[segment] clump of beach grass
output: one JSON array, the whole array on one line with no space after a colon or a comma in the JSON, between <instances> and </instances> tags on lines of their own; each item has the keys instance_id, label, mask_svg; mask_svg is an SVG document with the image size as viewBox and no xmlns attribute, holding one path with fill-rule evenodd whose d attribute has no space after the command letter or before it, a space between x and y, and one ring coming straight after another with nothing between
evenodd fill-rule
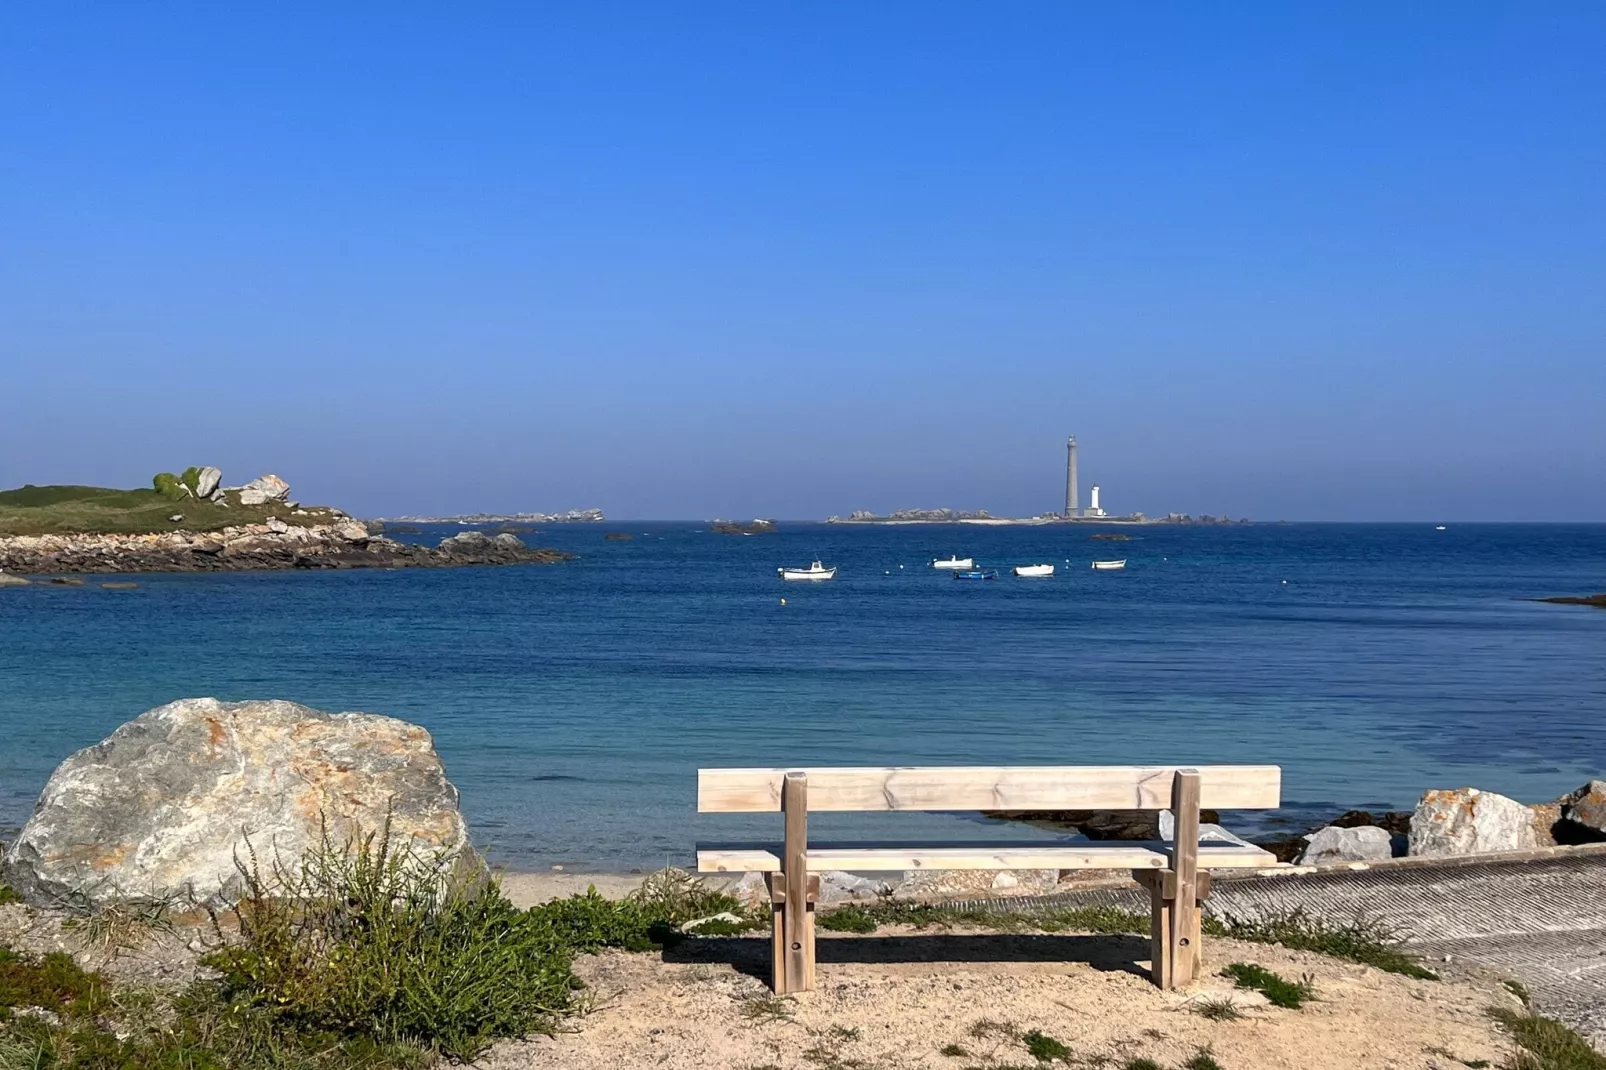
<instances>
[{"instance_id":1,"label":"clump of beach grass","mask_svg":"<svg viewBox=\"0 0 1606 1070\"><path fill-rule=\"evenodd\" d=\"M1271 1005L1287 1009L1298 1009L1314 998L1314 983L1308 976L1295 983L1256 964L1234 963L1222 969L1221 974L1232 979L1238 988L1257 991L1263 994Z\"/></svg>"},{"instance_id":2,"label":"clump of beach grass","mask_svg":"<svg viewBox=\"0 0 1606 1070\"><path fill-rule=\"evenodd\" d=\"M1183 1070L1223 1070L1222 1066L1214 1057L1210 1048L1206 1047L1198 1050L1188 1059L1181 1064Z\"/></svg>"},{"instance_id":3,"label":"clump of beach grass","mask_svg":"<svg viewBox=\"0 0 1606 1070\"><path fill-rule=\"evenodd\" d=\"M1606 1057L1592 1047L1589 1042L1565 1024L1529 1010L1520 1012L1504 1008L1490 1008L1489 1015L1509 1032L1518 1049L1509 1064L1510 1070L1606 1070Z\"/></svg>"},{"instance_id":4,"label":"clump of beach grass","mask_svg":"<svg viewBox=\"0 0 1606 1070\"><path fill-rule=\"evenodd\" d=\"M1237 1004L1230 998L1202 998L1190 1002L1188 1006L1192 1013L1211 1021L1232 1021L1241 1020L1244 1016Z\"/></svg>"},{"instance_id":5,"label":"clump of beach grass","mask_svg":"<svg viewBox=\"0 0 1606 1070\"><path fill-rule=\"evenodd\" d=\"M1034 1029L1026 1033L1022 1039L1028 1053L1040 1063L1060 1062L1067 1063L1071 1061L1073 1053L1070 1047L1058 1039L1039 1030Z\"/></svg>"},{"instance_id":6,"label":"clump of beach grass","mask_svg":"<svg viewBox=\"0 0 1606 1070\"><path fill-rule=\"evenodd\" d=\"M1296 950L1310 951L1422 980L1439 980L1437 974L1421 965L1417 958L1404 950L1400 934L1379 920L1359 913L1347 922L1333 922L1310 914L1301 907L1263 913L1252 919L1206 916L1203 926L1205 933L1256 943L1275 944Z\"/></svg>"}]
</instances>

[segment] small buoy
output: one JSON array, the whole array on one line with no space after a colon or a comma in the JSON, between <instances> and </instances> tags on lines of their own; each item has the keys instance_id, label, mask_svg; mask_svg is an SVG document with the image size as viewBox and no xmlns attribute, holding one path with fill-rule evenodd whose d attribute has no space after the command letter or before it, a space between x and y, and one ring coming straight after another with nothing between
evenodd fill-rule
<instances>
[{"instance_id":1,"label":"small buoy","mask_svg":"<svg viewBox=\"0 0 1606 1070\"><path fill-rule=\"evenodd\" d=\"M886 575L890 575L890 570L885 570L884 574Z\"/></svg>"},{"instance_id":2,"label":"small buoy","mask_svg":"<svg viewBox=\"0 0 1606 1070\"><path fill-rule=\"evenodd\" d=\"M783 596L780 600L780 604L784 606L787 604L787 601Z\"/></svg>"},{"instance_id":3,"label":"small buoy","mask_svg":"<svg viewBox=\"0 0 1606 1070\"><path fill-rule=\"evenodd\" d=\"M1287 585L1288 581L1285 579L1281 580L1282 585Z\"/></svg>"},{"instance_id":4,"label":"small buoy","mask_svg":"<svg viewBox=\"0 0 1606 1070\"><path fill-rule=\"evenodd\" d=\"M906 567L902 564L899 565L900 569L904 569Z\"/></svg>"}]
</instances>

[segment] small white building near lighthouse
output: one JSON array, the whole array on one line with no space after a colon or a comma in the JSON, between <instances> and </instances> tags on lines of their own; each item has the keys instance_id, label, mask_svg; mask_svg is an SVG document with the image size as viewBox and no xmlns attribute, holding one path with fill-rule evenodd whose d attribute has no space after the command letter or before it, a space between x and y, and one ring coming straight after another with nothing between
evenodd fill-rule
<instances>
[{"instance_id":1,"label":"small white building near lighthouse","mask_svg":"<svg viewBox=\"0 0 1606 1070\"><path fill-rule=\"evenodd\" d=\"M1100 505L1100 487L1096 485L1092 489L1089 507L1085 515L1096 517L1101 517L1106 514Z\"/></svg>"}]
</instances>

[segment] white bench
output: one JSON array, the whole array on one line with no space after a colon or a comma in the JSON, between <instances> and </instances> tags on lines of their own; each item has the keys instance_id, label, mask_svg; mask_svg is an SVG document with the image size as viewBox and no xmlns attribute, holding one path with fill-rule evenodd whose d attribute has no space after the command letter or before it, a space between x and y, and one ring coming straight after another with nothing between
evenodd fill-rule
<instances>
[{"instance_id":1,"label":"white bench","mask_svg":"<svg viewBox=\"0 0 1606 1070\"><path fill-rule=\"evenodd\" d=\"M1200 807L1216 809L1271 809L1280 805L1280 770L1277 766L1133 767L892 767L785 769L700 769L698 812L783 812L785 837L780 844L698 846L698 870L705 873L764 873L772 905L772 986L778 994L805 991L814 986L814 916L820 871L1127 869L1151 892L1151 972L1156 985L1168 990L1197 978L1200 966L1200 902L1208 893L1210 869L1274 867L1277 863L1272 853L1250 846L1198 842ZM810 846L807 836L807 811L1166 810L1175 814L1175 842L1017 843L970 845L868 843Z\"/></svg>"}]
</instances>

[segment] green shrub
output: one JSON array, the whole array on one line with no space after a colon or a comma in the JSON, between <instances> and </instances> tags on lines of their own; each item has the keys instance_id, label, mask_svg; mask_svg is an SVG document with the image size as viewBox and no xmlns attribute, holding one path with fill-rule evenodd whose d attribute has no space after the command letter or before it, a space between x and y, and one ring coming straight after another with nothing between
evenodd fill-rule
<instances>
[{"instance_id":1,"label":"green shrub","mask_svg":"<svg viewBox=\"0 0 1606 1070\"><path fill-rule=\"evenodd\" d=\"M1528 1011L1519 1012L1503 1008L1490 1008L1489 1015L1510 1031L1519 1049L1510 1065L1511 1070L1606 1070L1606 1056L1597 1051L1582 1037L1563 1023Z\"/></svg>"},{"instance_id":2,"label":"green shrub","mask_svg":"<svg viewBox=\"0 0 1606 1070\"><path fill-rule=\"evenodd\" d=\"M1238 988L1258 991L1262 993L1272 1005L1288 1009L1298 1009L1307 1001L1314 998L1314 986L1308 978L1295 982L1291 982L1275 973L1255 964L1235 963L1224 968L1221 973L1234 981Z\"/></svg>"},{"instance_id":3,"label":"green shrub","mask_svg":"<svg viewBox=\"0 0 1606 1070\"><path fill-rule=\"evenodd\" d=\"M1335 923L1311 915L1298 907L1284 912L1267 914L1252 920L1206 917L1203 926L1206 933L1252 942L1280 945L1291 949L1306 950L1375 967L1381 970L1423 980L1439 980L1438 975L1420 965L1416 958L1403 950L1400 936L1380 921L1361 915L1346 923Z\"/></svg>"},{"instance_id":4,"label":"green shrub","mask_svg":"<svg viewBox=\"0 0 1606 1070\"><path fill-rule=\"evenodd\" d=\"M198 490L199 484L200 470L199 466L188 466L178 478L178 482L188 489L193 496Z\"/></svg>"},{"instance_id":5,"label":"green shrub","mask_svg":"<svg viewBox=\"0 0 1606 1070\"><path fill-rule=\"evenodd\" d=\"M4 905L22 902L22 897L13 887L0 881L0 905Z\"/></svg>"},{"instance_id":6,"label":"green shrub","mask_svg":"<svg viewBox=\"0 0 1606 1070\"><path fill-rule=\"evenodd\" d=\"M230 1002L280 1018L285 1026L429 1048L455 1059L471 1059L495 1039L551 1031L577 983L571 973L569 945L545 915L515 909L494 881L483 885L441 867L440 860L390 848L388 829L336 847L327 841L293 870L276 864L266 877L254 861L241 866L246 891L235 911L240 938L209 956L206 963L220 972L224 995Z\"/></svg>"},{"instance_id":7,"label":"green shrub","mask_svg":"<svg viewBox=\"0 0 1606 1070\"><path fill-rule=\"evenodd\" d=\"M37 1008L60 1014L93 1014L106 1002L106 987L99 975L85 971L65 952L52 952L40 957L20 953L0 944L0 1015L18 1008Z\"/></svg>"},{"instance_id":8,"label":"green shrub","mask_svg":"<svg viewBox=\"0 0 1606 1070\"><path fill-rule=\"evenodd\" d=\"M1023 1040L1028 1053L1039 1062L1045 1063L1056 1061L1068 1063L1073 1055L1069 1046L1055 1038L1038 1030L1031 1030L1024 1035Z\"/></svg>"},{"instance_id":9,"label":"green shrub","mask_svg":"<svg viewBox=\"0 0 1606 1070\"><path fill-rule=\"evenodd\" d=\"M173 501L182 500L186 495L178 476L168 472L160 472L153 477L152 484L156 492L164 498Z\"/></svg>"},{"instance_id":10,"label":"green shrub","mask_svg":"<svg viewBox=\"0 0 1606 1070\"><path fill-rule=\"evenodd\" d=\"M828 931L847 932L862 934L874 933L880 924L874 915L864 907L859 905L846 905L818 915L816 922L817 927Z\"/></svg>"},{"instance_id":11,"label":"green shrub","mask_svg":"<svg viewBox=\"0 0 1606 1070\"><path fill-rule=\"evenodd\" d=\"M1202 1048L1182 1064L1182 1070L1223 1070L1222 1066L1214 1057L1209 1048Z\"/></svg>"}]
</instances>

